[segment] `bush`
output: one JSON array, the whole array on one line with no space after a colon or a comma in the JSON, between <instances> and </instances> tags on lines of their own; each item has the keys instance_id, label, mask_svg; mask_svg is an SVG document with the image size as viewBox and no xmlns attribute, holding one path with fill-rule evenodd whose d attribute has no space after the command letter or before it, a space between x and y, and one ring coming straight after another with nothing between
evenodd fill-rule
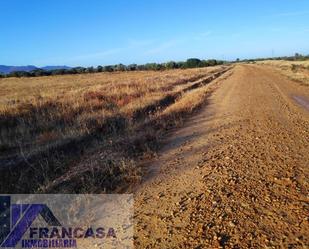
<instances>
[{"instance_id":1,"label":"bush","mask_svg":"<svg viewBox=\"0 0 309 249\"><path fill-rule=\"evenodd\" d=\"M201 65L201 60L196 58L190 58L189 60L188 58L184 66L187 68L191 68L200 67Z\"/></svg>"},{"instance_id":2,"label":"bush","mask_svg":"<svg viewBox=\"0 0 309 249\"><path fill-rule=\"evenodd\" d=\"M165 68L168 69L174 69L178 68L178 66L176 62L172 61L165 63Z\"/></svg>"},{"instance_id":3,"label":"bush","mask_svg":"<svg viewBox=\"0 0 309 249\"><path fill-rule=\"evenodd\" d=\"M115 71L125 71L126 70L126 66L122 64L119 64L115 66Z\"/></svg>"},{"instance_id":4,"label":"bush","mask_svg":"<svg viewBox=\"0 0 309 249\"><path fill-rule=\"evenodd\" d=\"M103 67L102 66L98 66L97 68L97 72L102 72L103 71Z\"/></svg>"},{"instance_id":5,"label":"bush","mask_svg":"<svg viewBox=\"0 0 309 249\"><path fill-rule=\"evenodd\" d=\"M103 72L113 72L114 71L113 66L109 65L108 66L104 66L103 68Z\"/></svg>"},{"instance_id":6,"label":"bush","mask_svg":"<svg viewBox=\"0 0 309 249\"><path fill-rule=\"evenodd\" d=\"M127 66L127 70L132 71L138 70L137 69L137 64L131 64Z\"/></svg>"},{"instance_id":7,"label":"bush","mask_svg":"<svg viewBox=\"0 0 309 249\"><path fill-rule=\"evenodd\" d=\"M10 73L6 76L11 77L27 77L31 76L31 73L24 71L15 71Z\"/></svg>"}]
</instances>

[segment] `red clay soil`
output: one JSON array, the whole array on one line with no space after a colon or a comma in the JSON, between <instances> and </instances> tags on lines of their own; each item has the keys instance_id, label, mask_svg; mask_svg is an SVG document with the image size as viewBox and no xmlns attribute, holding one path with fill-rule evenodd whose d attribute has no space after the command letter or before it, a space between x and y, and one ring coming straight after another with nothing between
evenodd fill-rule
<instances>
[{"instance_id":1,"label":"red clay soil","mask_svg":"<svg viewBox=\"0 0 309 249\"><path fill-rule=\"evenodd\" d=\"M149 172L144 182L135 192L135 248L309 248L309 226L308 222L309 208L308 202L309 158L309 111L292 96L298 96L302 99L309 99L309 87L293 82L269 68L253 65L237 65L232 70L232 74L227 78L219 79L209 85L215 89L208 100L208 104L196 115L188 120L182 128L175 131L170 135L155 161L147 165Z\"/></svg>"}]
</instances>

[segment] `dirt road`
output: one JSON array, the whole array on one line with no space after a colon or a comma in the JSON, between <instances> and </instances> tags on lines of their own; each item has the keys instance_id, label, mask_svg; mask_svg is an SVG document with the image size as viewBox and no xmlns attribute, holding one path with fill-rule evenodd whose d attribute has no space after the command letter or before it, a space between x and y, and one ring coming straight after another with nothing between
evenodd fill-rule
<instances>
[{"instance_id":1,"label":"dirt road","mask_svg":"<svg viewBox=\"0 0 309 249\"><path fill-rule=\"evenodd\" d=\"M309 158L309 113L306 107L309 96L309 88L293 82L264 66L248 65L237 65L232 69L232 73L228 78L212 83L215 89L206 106L196 115L186 122L183 128L173 132L154 162L148 165L150 171L144 183L135 191L135 248L307 248L309 244L309 226L308 222L309 208L308 202Z\"/></svg>"}]
</instances>

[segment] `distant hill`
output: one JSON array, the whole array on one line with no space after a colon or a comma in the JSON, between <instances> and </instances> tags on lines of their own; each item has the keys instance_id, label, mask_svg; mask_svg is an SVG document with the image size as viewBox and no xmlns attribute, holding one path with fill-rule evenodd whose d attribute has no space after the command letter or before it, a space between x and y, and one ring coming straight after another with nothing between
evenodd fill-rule
<instances>
[{"instance_id":1,"label":"distant hill","mask_svg":"<svg viewBox=\"0 0 309 249\"><path fill-rule=\"evenodd\" d=\"M16 71L26 71L28 72L36 69L38 68L32 65L24 66L12 66L0 65L0 73L6 74Z\"/></svg>"},{"instance_id":2,"label":"distant hill","mask_svg":"<svg viewBox=\"0 0 309 249\"><path fill-rule=\"evenodd\" d=\"M40 68L32 65L22 66L12 66L0 65L0 73L7 74L8 74L15 71L24 71L29 72L36 69L42 69L47 71L59 69L70 69L70 67L66 66L45 66Z\"/></svg>"},{"instance_id":3,"label":"distant hill","mask_svg":"<svg viewBox=\"0 0 309 249\"><path fill-rule=\"evenodd\" d=\"M43 69L47 71L61 69L70 69L70 67L64 65L62 66L45 66L40 68Z\"/></svg>"}]
</instances>

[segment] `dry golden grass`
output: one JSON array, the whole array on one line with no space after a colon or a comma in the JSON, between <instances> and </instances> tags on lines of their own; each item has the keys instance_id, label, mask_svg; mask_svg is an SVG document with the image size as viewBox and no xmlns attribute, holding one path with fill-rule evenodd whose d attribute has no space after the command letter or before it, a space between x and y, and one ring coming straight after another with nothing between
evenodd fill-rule
<instances>
[{"instance_id":1,"label":"dry golden grass","mask_svg":"<svg viewBox=\"0 0 309 249\"><path fill-rule=\"evenodd\" d=\"M293 80L301 83L308 86L309 84L309 61L295 61L275 60L266 60L264 61L260 61L256 63L261 64L262 64L271 66L278 69L279 71L288 77Z\"/></svg>"},{"instance_id":2,"label":"dry golden grass","mask_svg":"<svg viewBox=\"0 0 309 249\"><path fill-rule=\"evenodd\" d=\"M130 179L134 181L139 178L140 173L131 160L141 153L154 150L157 145L157 140L165 126L158 127L153 124L152 120L161 119L168 123L168 119L174 121L186 113L190 113L203 102L206 93L204 87L187 91L196 80L221 70L222 66L197 69L173 70L158 72L126 72L55 76L28 78L8 78L0 79L0 163L8 168L5 171L9 179L0 186L2 191L48 191L47 189L56 189L61 192L66 188L62 186L75 177L79 186L74 185L70 192L89 192L94 184L109 189L114 189L119 182ZM14 181L18 180L25 182L31 174L34 183L17 190L14 185ZM14 172L8 173L9 168L14 168ZM24 170L19 175L20 168ZM90 184L90 179L96 179Z\"/></svg>"}]
</instances>

